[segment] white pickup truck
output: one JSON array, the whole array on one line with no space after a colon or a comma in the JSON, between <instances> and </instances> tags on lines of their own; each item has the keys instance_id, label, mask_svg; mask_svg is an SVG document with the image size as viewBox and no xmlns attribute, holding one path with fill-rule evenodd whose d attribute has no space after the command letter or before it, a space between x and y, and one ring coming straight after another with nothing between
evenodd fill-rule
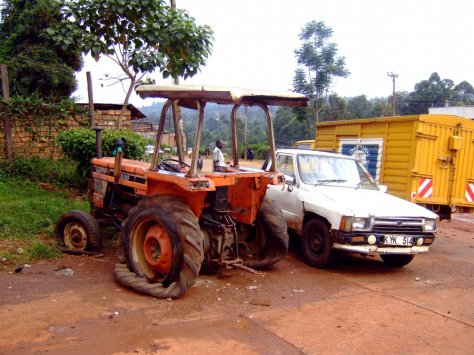
<instances>
[{"instance_id":1,"label":"white pickup truck","mask_svg":"<svg viewBox=\"0 0 474 355\"><path fill-rule=\"evenodd\" d=\"M334 257L333 249L369 255L379 255L388 266L401 267L409 263L418 253L427 253L435 238L438 220L437 215L420 206L395 197L384 192L383 186L378 186L364 167L357 159L337 154L305 149L284 149L277 151L276 169L286 175L286 184L283 189L279 186L268 186L267 195L280 208L289 228L300 236L300 244L303 257L308 264L317 267L326 267ZM267 170L271 163L268 159L262 168Z\"/></svg>"}]
</instances>

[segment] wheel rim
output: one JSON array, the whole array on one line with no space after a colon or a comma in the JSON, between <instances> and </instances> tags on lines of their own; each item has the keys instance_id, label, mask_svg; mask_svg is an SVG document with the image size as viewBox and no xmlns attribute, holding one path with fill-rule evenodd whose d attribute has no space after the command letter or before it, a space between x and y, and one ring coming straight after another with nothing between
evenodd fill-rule
<instances>
[{"instance_id":1,"label":"wheel rim","mask_svg":"<svg viewBox=\"0 0 474 355\"><path fill-rule=\"evenodd\" d=\"M322 237L319 233L314 233L308 241L309 247L312 253L317 255L321 255L324 249L324 241Z\"/></svg>"},{"instance_id":2,"label":"wheel rim","mask_svg":"<svg viewBox=\"0 0 474 355\"><path fill-rule=\"evenodd\" d=\"M173 256L171 240L167 231L161 224L154 220L145 219L135 224L131 232L132 245L131 252L131 256L134 260L134 264L141 270L136 270L136 272L150 280L161 282L165 280L171 269Z\"/></svg>"},{"instance_id":3,"label":"wheel rim","mask_svg":"<svg viewBox=\"0 0 474 355\"><path fill-rule=\"evenodd\" d=\"M86 249L87 245L87 233L84 227L80 223L72 222L67 224L64 228L63 236L64 242L67 248L71 250L80 250L82 251Z\"/></svg>"}]
</instances>

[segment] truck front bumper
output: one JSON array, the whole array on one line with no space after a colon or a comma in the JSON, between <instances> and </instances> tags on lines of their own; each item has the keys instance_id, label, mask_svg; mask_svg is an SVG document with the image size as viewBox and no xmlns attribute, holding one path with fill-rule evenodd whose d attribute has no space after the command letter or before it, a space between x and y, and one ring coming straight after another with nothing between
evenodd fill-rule
<instances>
[{"instance_id":1,"label":"truck front bumper","mask_svg":"<svg viewBox=\"0 0 474 355\"><path fill-rule=\"evenodd\" d=\"M428 253L429 249L429 246L421 246L401 247L387 246L365 245L349 245L345 244L333 243L333 248L335 249L364 254L370 255L389 254L415 254Z\"/></svg>"},{"instance_id":2,"label":"truck front bumper","mask_svg":"<svg viewBox=\"0 0 474 355\"><path fill-rule=\"evenodd\" d=\"M357 232L350 233L332 230L331 235L334 249L370 255L389 254L420 254L429 252L429 247L433 242L435 238L435 234L429 233L409 235L405 234L383 234L364 232L363 233Z\"/></svg>"}]
</instances>

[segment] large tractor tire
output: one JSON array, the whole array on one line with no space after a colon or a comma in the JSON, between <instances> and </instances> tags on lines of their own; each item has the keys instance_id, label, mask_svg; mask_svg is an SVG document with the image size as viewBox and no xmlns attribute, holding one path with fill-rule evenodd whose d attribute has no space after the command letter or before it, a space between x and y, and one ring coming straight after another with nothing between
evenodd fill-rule
<instances>
[{"instance_id":1,"label":"large tractor tire","mask_svg":"<svg viewBox=\"0 0 474 355\"><path fill-rule=\"evenodd\" d=\"M154 196L142 200L129 211L128 218L123 222L120 236L123 249L125 253L126 264L117 264L114 273L116 279L123 284L139 292L159 298L178 298L187 291L196 281L204 258L203 249L204 238L199 226L198 220L189 207L181 201L171 196Z\"/></svg>"},{"instance_id":2,"label":"large tractor tire","mask_svg":"<svg viewBox=\"0 0 474 355\"><path fill-rule=\"evenodd\" d=\"M264 268L268 267L284 258L288 254L289 238L287 230L287 225L279 209L275 206L273 202L265 197L257 214L257 217L254 225L249 227L249 232L246 237L243 246L240 251L240 255L243 260L245 266L253 268Z\"/></svg>"},{"instance_id":3,"label":"large tractor tire","mask_svg":"<svg viewBox=\"0 0 474 355\"><path fill-rule=\"evenodd\" d=\"M63 248L72 252L97 251L101 249L102 240L100 227L97 221L93 216L86 212L81 210L71 210L62 214L56 223L55 230L55 234Z\"/></svg>"}]
</instances>

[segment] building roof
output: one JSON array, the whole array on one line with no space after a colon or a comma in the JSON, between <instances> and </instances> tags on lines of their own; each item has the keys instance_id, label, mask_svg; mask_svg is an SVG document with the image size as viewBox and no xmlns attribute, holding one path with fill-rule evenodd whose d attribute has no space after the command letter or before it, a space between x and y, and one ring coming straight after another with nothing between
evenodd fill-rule
<instances>
[{"instance_id":1,"label":"building roof","mask_svg":"<svg viewBox=\"0 0 474 355\"><path fill-rule=\"evenodd\" d=\"M106 110L121 110L122 106L122 104L105 103L94 103L94 109L97 110L101 111ZM131 113L131 118L132 120L144 118L148 117L133 105L128 103L127 108ZM84 106L88 106L88 103L78 103L78 105Z\"/></svg>"}]
</instances>

